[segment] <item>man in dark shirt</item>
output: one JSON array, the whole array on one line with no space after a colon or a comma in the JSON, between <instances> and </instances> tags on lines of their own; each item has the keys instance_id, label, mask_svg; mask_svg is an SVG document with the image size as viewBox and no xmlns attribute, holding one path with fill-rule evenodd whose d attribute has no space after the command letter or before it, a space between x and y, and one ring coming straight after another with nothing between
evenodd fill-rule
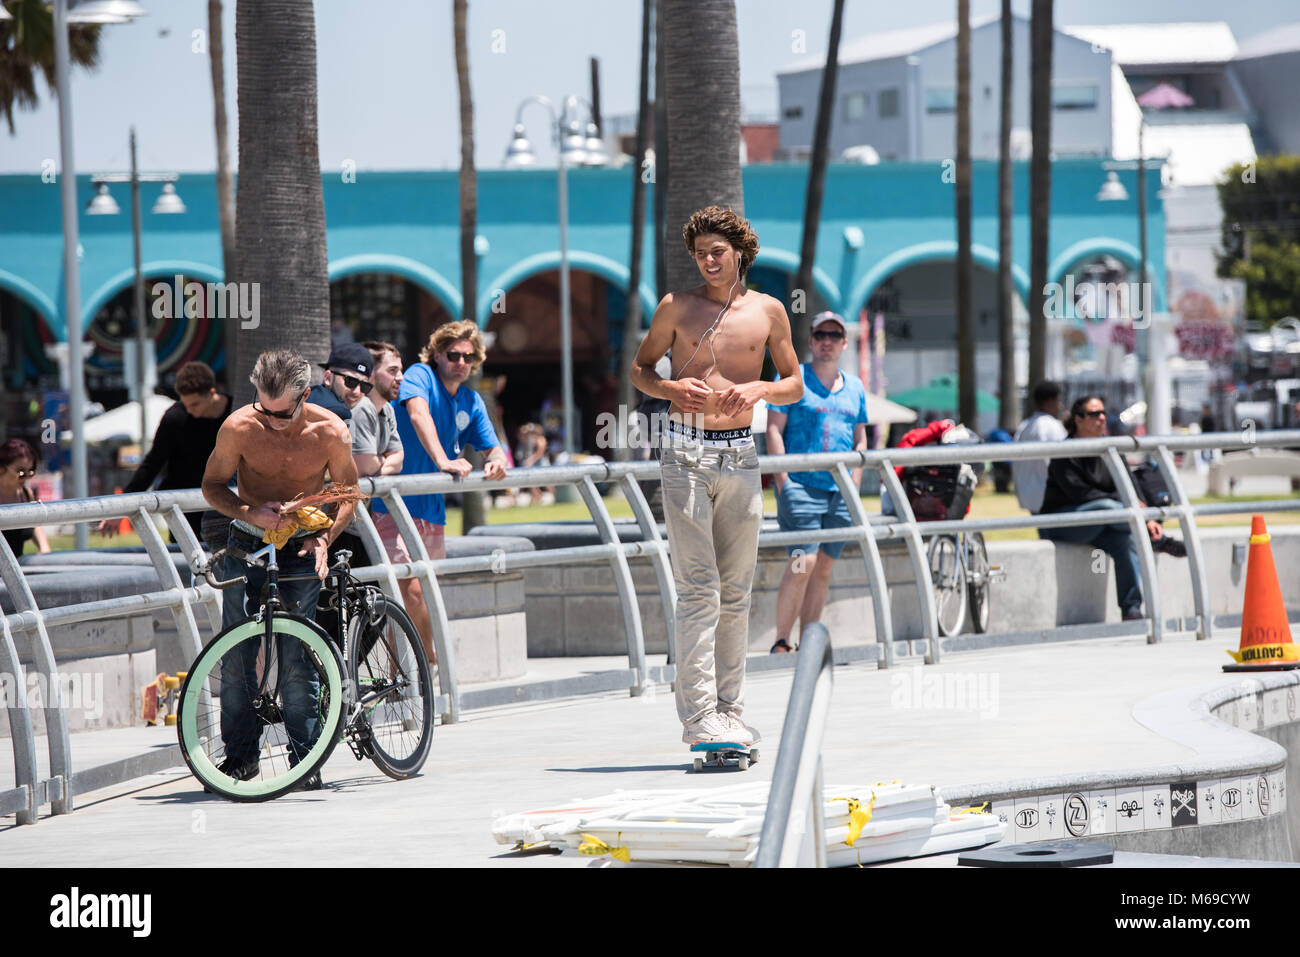
<instances>
[{"instance_id":1,"label":"man in dark shirt","mask_svg":"<svg viewBox=\"0 0 1300 957\"><path fill-rule=\"evenodd\" d=\"M193 361L184 365L177 374L175 388L180 398L162 417L148 453L123 490L126 494L147 491L161 475L157 485L159 490L192 489L200 486L209 456L215 446L217 433L232 409L231 397L218 391L213 370L203 362ZM109 538L118 531L119 519L107 519L99 524L97 531ZM200 533L202 512L190 512L186 516L197 537Z\"/></svg>"},{"instance_id":2,"label":"man in dark shirt","mask_svg":"<svg viewBox=\"0 0 1300 957\"><path fill-rule=\"evenodd\" d=\"M346 343L332 349L327 362L320 366L325 370L323 382L315 386L309 391L306 401L323 407L334 413L351 427L351 410L371 391L374 360L369 350L357 343Z\"/></svg>"}]
</instances>

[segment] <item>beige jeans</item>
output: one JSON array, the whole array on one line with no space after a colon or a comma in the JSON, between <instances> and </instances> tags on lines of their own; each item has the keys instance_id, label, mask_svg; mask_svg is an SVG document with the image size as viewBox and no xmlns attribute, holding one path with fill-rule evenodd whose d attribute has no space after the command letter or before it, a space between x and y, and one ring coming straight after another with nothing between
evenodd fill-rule
<instances>
[{"instance_id":1,"label":"beige jeans","mask_svg":"<svg viewBox=\"0 0 1300 957\"><path fill-rule=\"evenodd\" d=\"M675 443L664 447L661 458L664 512L676 586L676 702L680 721L686 725L711 710L741 714L750 604L762 512L762 493L756 448L717 449Z\"/></svg>"}]
</instances>

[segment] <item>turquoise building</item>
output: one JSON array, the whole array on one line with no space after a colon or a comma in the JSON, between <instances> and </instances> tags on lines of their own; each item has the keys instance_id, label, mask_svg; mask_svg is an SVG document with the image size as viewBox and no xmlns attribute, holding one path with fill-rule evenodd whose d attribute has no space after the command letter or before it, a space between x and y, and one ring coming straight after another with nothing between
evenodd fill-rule
<instances>
[{"instance_id":1,"label":"turquoise building","mask_svg":"<svg viewBox=\"0 0 1300 957\"><path fill-rule=\"evenodd\" d=\"M902 390L955 356L951 277L957 242L951 162L830 166L818 243L812 308L831 308L853 320L867 310L885 315L889 353L928 353L915 376L895 368L888 387ZM396 342L410 362L436 325L461 313L456 172L361 172L323 177L332 317L336 335ZM560 259L554 170L479 172L477 320L494 336L485 373L506 376L501 397L508 427L536 416L559 395L558 270ZM58 387L58 367L49 347L66 339L59 189L40 176L0 176L0 349L10 431L27 419L32 400ZM629 271L632 169L571 170L569 256L573 277L575 380L585 422L612 401L614 359L622 339ZM121 214L90 217L84 210L95 191L89 177L79 177L82 315L87 341L94 344L86 365L89 396L111 407L126 398L121 342L132 337L132 242L127 187L114 185ZM1049 280L1059 282L1105 256L1136 269L1139 226L1135 169L1118 171L1130 198L1106 203L1096 197L1111 164L1093 159L1059 159L1053 166ZM213 174L183 174L175 185L188 210L179 216L149 212L161 184L142 184L144 273L156 295L162 282L180 302L186 281L218 282L223 279ZM761 164L744 168L745 210L762 242L750 283L787 301L797 266L807 168L804 164ZM973 247L977 325L981 356L996 355L997 163L976 161L973 165ZM160 379L166 385L183 362L197 358L223 369L221 318L200 309L156 319L150 312ZM1148 266L1158 312L1164 308L1164 224L1158 163L1147 170ZM1028 163L1015 166L1014 282L1022 302L1029 284ZM647 227L640 294L646 325L656 302L651 228ZM986 381L981 357L981 387L996 392L996 375Z\"/></svg>"}]
</instances>

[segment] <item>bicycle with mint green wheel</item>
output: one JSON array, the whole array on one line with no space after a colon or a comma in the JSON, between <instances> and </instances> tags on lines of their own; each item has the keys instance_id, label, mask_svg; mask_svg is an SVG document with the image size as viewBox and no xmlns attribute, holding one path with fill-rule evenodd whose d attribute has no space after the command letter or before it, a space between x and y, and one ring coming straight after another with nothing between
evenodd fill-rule
<instances>
[{"instance_id":1,"label":"bicycle with mint green wheel","mask_svg":"<svg viewBox=\"0 0 1300 957\"><path fill-rule=\"evenodd\" d=\"M369 757L384 774L399 779L418 774L428 756L433 734L434 695L429 665L417 632L401 607L350 574L349 551L340 550L322 589L322 602L335 613L333 634L282 606L274 545L248 555L226 548L197 570L218 590L245 582L243 575L226 582L215 580L211 569L228 553L250 565L264 564L268 575L264 597L254 615L216 635L191 666L179 696L177 726L182 755L191 771L207 790L242 803L270 800L302 786L327 762L339 740L346 741L358 760ZM309 702L298 735L285 722L286 696L304 698ZM294 676L282 680L282 669Z\"/></svg>"}]
</instances>

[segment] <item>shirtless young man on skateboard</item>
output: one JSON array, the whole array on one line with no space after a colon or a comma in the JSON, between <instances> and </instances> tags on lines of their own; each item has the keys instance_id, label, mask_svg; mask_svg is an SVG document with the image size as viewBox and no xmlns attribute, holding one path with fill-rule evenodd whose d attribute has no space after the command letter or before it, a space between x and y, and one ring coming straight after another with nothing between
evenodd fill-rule
<instances>
[{"instance_id":1,"label":"shirtless young man on skateboard","mask_svg":"<svg viewBox=\"0 0 1300 957\"><path fill-rule=\"evenodd\" d=\"M750 600L762 513L762 498L758 459L750 427L753 406L760 398L777 405L797 402L804 390L787 316L779 300L745 288L742 280L759 247L750 225L731 211L712 206L694 213L682 233L704 282L692 289L667 295L659 305L629 374L640 391L671 402L661 461L665 518L676 585L676 702L685 744L729 742L749 746L759 735L741 721ZM781 380L770 382L760 380L765 351L770 351ZM672 378L665 379L654 371L655 363L672 350Z\"/></svg>"},{"instance_id":2,"label":"shirtless young man on skateboard","mask_svg":"<svg viewBox=\"0 0 1300 957\"><path fill-rule=\"evenodd\" d=\"M249 378L257 391L256 401L231 413L219 432L200 487L211 507L232 518L228 545L249 554L262 548L264 531L277 529L289 521L280 512L281 505L303 494L322 490L327 470L333 482L350 486L357 482L348 427L338 416L323 407L304 401L310 386L310 365L300 354L288 349L261 353ZM225 672L237 666L232 654L223 663L221 698L222 735L227 757L220 770L235 777L251 778L258 773L259 729L248 699L248 688L256 688L255 665L258 642L244 642L237 648L244 653L243 674ZM356 504L343 502L331 528L318 532L300 531L277 550L281 596L286 606L307 619L314 617L322 579L327 575L328 546L351 519ZM295 660L281 660L281 685L286 729L295 753L306 753L319 731L314 712L320 684L302 656L302 645L294 642ZM223 572L225 579L248 575L245 588L228 590L223 599L223 630L247 617L246 602L257 602L266 577L266 571L228 555ZM315 573L315 577L291 582L285 577ZM226 484L237 473L237 495ZM304 787L320 787L318 773Z\"/></svg>"}]
</instances>

